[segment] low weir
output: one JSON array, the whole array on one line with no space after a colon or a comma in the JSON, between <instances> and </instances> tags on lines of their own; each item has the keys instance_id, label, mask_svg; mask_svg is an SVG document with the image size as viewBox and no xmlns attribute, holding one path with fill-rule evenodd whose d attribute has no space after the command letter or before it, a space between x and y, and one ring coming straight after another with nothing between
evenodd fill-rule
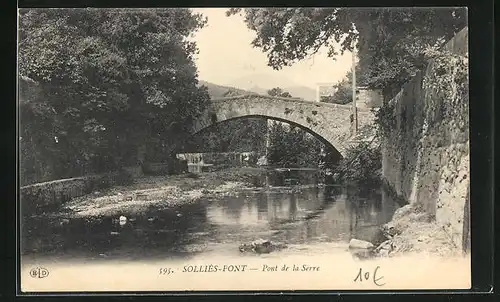
<instances>
[{"instance_id":1,"label":"low weir","mask_svg":"<svg viewBox=\"0 0 500 302\"><path fill-rule=\"evenodd\" d=\"M189 172L198 173L206 171L215 166L231 166L233 167L244 166L250 163L251 159L256 157L254 152L227 152L225 153L187 153L177 154L177 158L181 160L186 160L187 162Z\"/></svg>"}]
</instances>

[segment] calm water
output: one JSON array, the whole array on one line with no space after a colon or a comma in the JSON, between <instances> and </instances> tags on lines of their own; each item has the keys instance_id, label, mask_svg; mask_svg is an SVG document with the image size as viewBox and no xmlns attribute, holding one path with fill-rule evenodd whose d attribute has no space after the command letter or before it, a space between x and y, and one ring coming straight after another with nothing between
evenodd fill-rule
<instances>
[{"instance_id":1,"label":"calm water","mask_svg":"<svg viewBox=\"0 0 500 302\"><path fill-rule=\"evenodd\" d=\"M395 203L387 198L385 193L378 189L355 190L338 187L313 187L305 189L278 189L274 188L258 191L240 191L237 196L229 197L206 198L197 204L187 205L175 210L163 211L152 208L147 212L134 216L126 215L129 221L122 227L116 218L74 219L68 220L55 216L32 217L24 221L22 231L22 250L24 255L37 258L49 256L66 257L80 257L86 259L149 259L171 257L175 258L190 257L206 253L227 254L237 254L239 245L259 238L282 242L296 248L322 242L347 244L351 238L373 240L377 235L379 226L389 221L397 207Z\"/></svg>"}]
</instances>

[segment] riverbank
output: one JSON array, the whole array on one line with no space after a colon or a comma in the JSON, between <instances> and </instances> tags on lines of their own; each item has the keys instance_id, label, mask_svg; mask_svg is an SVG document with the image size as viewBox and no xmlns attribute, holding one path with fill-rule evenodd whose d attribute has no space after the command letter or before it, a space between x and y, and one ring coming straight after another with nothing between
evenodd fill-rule
<instances>
[{"instance_id":1,"label":"riverbank","mask_svg":"<svg viewBox=\"0 0 500 302\"><path fill-rule=\"evenodd\" d=\"M401 196L397 195L393 189L381 180L382 188L390 198L396 202L400 206L394 213L390 221L380 227L381 235L369 243L374 244L375 253L370 256L385 257L397 257L412 254L429 255L447 258L448 257L460 257L464 255L461 247L456 245L455 241L446 231L445 226L437 222L435 217L427 212L421 205L415 204L408 204ZM365 244L370 244L366 241Z\"/></svg>"},{"instance_id":2,"label":"riverbank","mask_svg":"<svg viewBox=\"0 0 500 302\"><path fill-rule=\"evenodd\" d=\"M442 225L439 225L432 216L426 213L421 207L414 205L406 205L396 210L390 222L384 225L383 229L393 236L391 240L393 249L389 256L393 257L405 254L427 254L446 258L449 257L458 257L462 255L460 247L456 246Z\"/></svg>"},{"instance_id":3,"label":"riverbank","mask_svg":"<svg viewBox=\"0 0 500 302\"><path fill-rule=\"evenodd\" d=\"M237 168L207 173L164 176L148 176L135 179L131 185L123 186L116 186L100 191L96 191L92 193L72 200L66 203L59 209L58 214L67 218L104 217L123 215L134 215L143 212L152 207L159 209L165 209L178 207L196 202L204 196L217 195L228 195L233 194L238 190L252 187L252 174L242 172Z\"/></svg>"}]
</instances>

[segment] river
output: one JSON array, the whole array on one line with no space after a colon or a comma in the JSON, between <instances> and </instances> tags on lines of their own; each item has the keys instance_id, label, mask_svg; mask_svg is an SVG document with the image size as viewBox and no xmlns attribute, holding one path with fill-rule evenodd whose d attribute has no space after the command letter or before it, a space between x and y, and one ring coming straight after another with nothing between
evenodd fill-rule
<instances>
[{"instance_id":1,"label":"river","mask_svg":"<svg viewBox=\"0 0 500 302\"><path fill-rule=\"evenodd\" d=\"M55 212L37 216L25 217L21 230L21 287L23 291L163 291L206 290L288 290L341 289L406 289L467 288L470 284L470 260L417 257L361 259L349 251L348 244L351 238L373 241L378 235L379 227L390 220L398 206L380 188L346 188L334 186L293 186L246 188L228 196L204 195L200 201L169 210L160 210L154 206L133 215L125 213L128 222L122 223L115 217L64 218L64 213ZM241 243L249 243L257 239L265 239L286 244L287 248L267 254L243 253L238 250ZM436 271L448 272L446 278L436 277L431 283L428 275ZM356 279L361 272L377 281Z\"/></svg>"},{"instance_id":2,"label":"river","mask_svg":"<svg viewBox=\"0 0 500 302\"><path fill-rule=\"evenodd\" d=\"M121 225L116 218L105 217L62 219L57 215L32 216L24 221L22 229L22 252L25 259L64 258L89 260L110 259L143 259L186 258L209 254L227 255L240 253L237 247L242 243L248 243L257 239L266 239L287 244L292 249L302 249L308 245L325 242L335 243L344 248L338 252L345 252L345 245L353 238L371 241L378 235L379 227L390 220L398 205L387 198L379 188L356 190L333 186L320 187L316 186L293 186L242 190L234 196L216 197L205 197L195 204L184 205L174 210L159 210L152 207L140 214L127 217L127 223Z\"/></svg>"}]
</instances>

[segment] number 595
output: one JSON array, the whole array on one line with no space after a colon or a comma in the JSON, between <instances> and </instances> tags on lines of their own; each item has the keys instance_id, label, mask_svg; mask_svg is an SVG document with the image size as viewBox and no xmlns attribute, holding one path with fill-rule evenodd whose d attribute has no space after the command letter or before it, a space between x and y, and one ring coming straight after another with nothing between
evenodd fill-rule
<instances>
[{"instance_id":1,"label":"number 595","mask_svg":"<svg viewBox=\"0 0 500 302\"><path fill-rule=\"evenodd\" d=\"M171 268L160 268L159 270L159 274L162 275L168 275L174 272L173 271Z\"/></svg>"}]
</instances>

